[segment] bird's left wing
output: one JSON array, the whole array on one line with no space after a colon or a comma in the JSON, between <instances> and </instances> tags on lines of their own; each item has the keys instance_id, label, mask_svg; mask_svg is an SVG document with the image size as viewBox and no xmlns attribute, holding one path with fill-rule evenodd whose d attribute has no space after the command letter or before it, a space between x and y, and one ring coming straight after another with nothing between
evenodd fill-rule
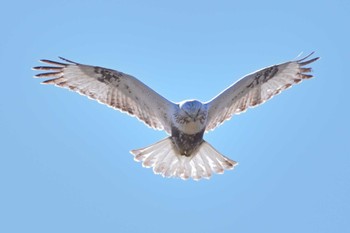
<instances>
[{"instance_id":1,"label":"bird's left wing","mask_svg":"<svg viewBox=\"0 0 350 233\"><path fill-rule=\"evenodd\" d=\"M305 67L307 65L319 59L319 57L307 60L313 53L311 54L299 60L291 61L265 68L250 74L244 77L229 87L206 104L208 108L208 115L206 131L212 130L223 123L225 120L229 120L234 114L238 114L245 111L250 107L254 107L265 102L282 91L302 81L302 80L314 77L308 73L311 72L311 68Z\"/></svg>"},{"instance_id":2,"label":"bird's left wing","mask_svg":"<svg viewBox=\"0 0 350 233\"><path fill-rule=\"evenodd\" d=\"M86 96L108 106L126 113L130 115L135 116L150 127L159 130L164 130L170 134L171 130L171 126L170 122L171 116L169 115L174 109L177 106L163 97L144 84L134 77L115 70L94 66L84 65L61 58L61 59L68 63L57 62L48 60L40 60L44 63L50 64L52 66L40 66L32 68L35 70L43 70L47 72L38 74L34 77L43 78L52 78L43 82L43 84L52 84L60 87L67 88L78 93Z\"/></svg>"}]
</instances>

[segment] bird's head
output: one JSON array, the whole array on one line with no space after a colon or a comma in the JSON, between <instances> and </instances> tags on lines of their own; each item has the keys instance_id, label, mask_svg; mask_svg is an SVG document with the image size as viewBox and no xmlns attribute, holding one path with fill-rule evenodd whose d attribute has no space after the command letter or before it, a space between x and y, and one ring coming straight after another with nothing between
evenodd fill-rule
<instances>
[{"instance_id":1,"label":"bird's head","mask_svg":"<svg viewBox=\"0 0 350 233\"><path fill-rule=\"evenodd\" d=\"M205 121L207 116L207 110L205 106L200 101L194 100L188 100L190 101L185 101L180 103L179 106L180 110L179 113L182 118L187 122L193 122L200 121L203 125Z\"/></svg>"}]
</instances>

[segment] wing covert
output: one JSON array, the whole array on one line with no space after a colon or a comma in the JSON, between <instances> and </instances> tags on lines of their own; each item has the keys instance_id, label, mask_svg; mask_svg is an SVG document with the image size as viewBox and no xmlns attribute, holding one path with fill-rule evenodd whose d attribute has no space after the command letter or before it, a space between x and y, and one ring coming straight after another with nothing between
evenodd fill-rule
<instances>
[{"instance_id":1,"label":"wing covert","mask_svg":"<svg viewBox=\"0 0 350 233\"><path fill-rule=\"evenodd\" d=\"M135 116L150 127L159 130L164 130L168 133L171 133L170 124L170 113L175 109L176 105L166 99L134 77L130 75L114 70L96 66L83 65L60 57L65 63L48 60L41 60L41 62L49 64L51 66L41 66L35 67L32 69L45 71L47 72L38 74L34 77L43 78L51 78L41 83L46 84L51 84L77 92L108 106L126 113L132 116Z\"/></svg>"}]
</instances>

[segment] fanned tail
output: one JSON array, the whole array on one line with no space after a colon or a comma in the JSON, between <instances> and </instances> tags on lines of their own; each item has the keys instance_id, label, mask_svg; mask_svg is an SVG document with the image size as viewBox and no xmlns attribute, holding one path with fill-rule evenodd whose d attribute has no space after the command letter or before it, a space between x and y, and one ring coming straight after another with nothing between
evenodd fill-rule
<instances>
[{"instance_id":1,"label":"fanned tail","mask_svg":"<svg viewBox=\"0 0 350 233\"><path fill-rule=\"evenodd\" d=\"M191 178L195 180L199 180L203 178L209 179L213 173L222 174L226 169L228 170L233 169L236 164L238 163L224 156L214 149L210 144L205 141L204 140L197 150L189 157L184 156L179 154L176 149L170 136L156 143L141 149L132 150L131 152L134 156L135 161L142 162L143 166L148 168L152 167L155 174L159 174L165 177L178 177L185 180Z\"/></svg>"}]
</instances>

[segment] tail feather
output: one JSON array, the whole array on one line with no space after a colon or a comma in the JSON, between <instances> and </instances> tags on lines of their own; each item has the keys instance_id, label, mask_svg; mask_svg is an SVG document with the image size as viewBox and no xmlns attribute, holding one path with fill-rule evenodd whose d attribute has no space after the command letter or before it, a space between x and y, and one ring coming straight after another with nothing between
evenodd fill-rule
<instances>
[{"instance_id":1,"label":"tail feather","mask_svg":"<svg viewBox=\"0 0 350 233\"><path fill-rule=\"evenodd\" d=\"M185 180L190 178L197 180L204 178L208 179L215 173L222 174L226 170L233 169L236 164L238 163L222 155L208 143L204 141L197 150L189 157L183 156L178 153L173 143L172 139L169 137L149 146L141 149L132 150L131 152L134 156L135 161L142 162L143 166L148 168L153 167L154 174L160 174L164 177L178 177Z\"/></svg>"}]
</instances>

